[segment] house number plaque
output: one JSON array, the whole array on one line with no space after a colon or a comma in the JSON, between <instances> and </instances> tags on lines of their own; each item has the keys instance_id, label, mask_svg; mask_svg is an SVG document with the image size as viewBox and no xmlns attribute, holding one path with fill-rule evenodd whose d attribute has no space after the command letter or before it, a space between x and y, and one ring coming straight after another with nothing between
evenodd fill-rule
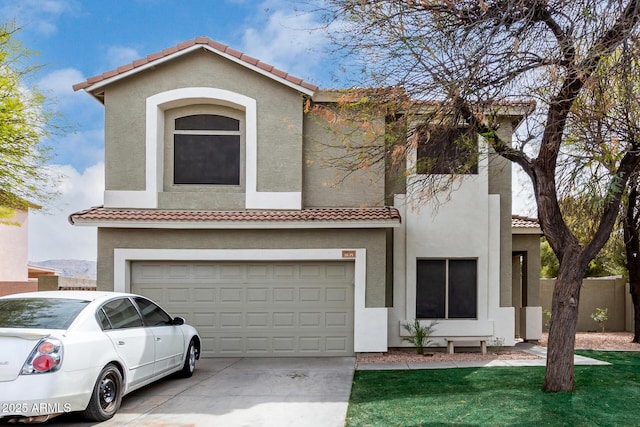
<instances>
[{"instance_id":1,"label":"house number plaque","mask_svg":"<svg viewBox=\"0 0 640 427\"><path fill-rule=\"evenodd\" d=\"M342 258L355 258L356 256L356 251L354 250L343 250L342 253Z\"/></svg>"}]
</instances>

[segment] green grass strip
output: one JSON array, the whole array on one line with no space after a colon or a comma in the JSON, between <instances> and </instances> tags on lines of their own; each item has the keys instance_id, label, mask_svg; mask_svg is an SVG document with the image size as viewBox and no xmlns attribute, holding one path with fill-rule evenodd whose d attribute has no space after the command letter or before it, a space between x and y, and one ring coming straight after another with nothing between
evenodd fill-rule
<instances>
[{"instance_id":1,"label":"green grass strip","mask_svg":"<svg viewBox=\"0 0 640 427\"><path fill-rule=\"evenodd\" d=\"M389 371L356 371L347 416L347 426L564 426L640 426L640 416L637 410L640 406L640 352L614 352L578 351L581 355L609 362L611 366L575 366L576 389L571 393L548 393L542 391L544 367L508 367Z\"/></svg>"}]
</instances>

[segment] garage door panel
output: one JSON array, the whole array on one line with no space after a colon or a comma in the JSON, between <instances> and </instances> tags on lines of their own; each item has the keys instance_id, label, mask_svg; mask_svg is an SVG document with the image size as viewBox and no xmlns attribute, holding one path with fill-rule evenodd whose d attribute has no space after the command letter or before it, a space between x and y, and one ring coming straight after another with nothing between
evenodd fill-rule
<instances>
[{"instance_id":1,"label":"garage door panel","mask_svg":"<svg viewBox=\"0 0 640 427\"><path fill-rule=\"evenodd\" d=\"M217 301L216 290L211 288L195 288L191 290L193 300L200 304L207 303L213 303Z\"/></svg>"},{"instance_id":2,"label":"garage door panel","mask_svg":"<svg viewBox=\"0 0 640 427\"><path fill-rule=\"evenodd\" d=\"M318 328L322 326L322 317L321 313L315 313L305 312L299 314L299 326L302 328Z\"/></svg>"},{"instance_id":3,"label":"garage door panel","mask_svg":"<svg viewBox=\"0 0 640 427\"><path fill-rule=\"evenodd\" d=\"M347 340L343 337L326 337L326 352L336 352L340 353L348 351L348 344Z\"/></svg>"},{"instance_id":4,"label":"garage door panel","mask_svg":"<svg viewBox=\"0 0 640 427\"><path fill-rule=\"evenodd\" d=\"M291 265L274 265L273 270L274 278L279 279L290 279L294 278L295 270L293 266Z\"/></svg>"},{"instance_id":5,"label":"garage door panel","mask_svg":"<svg viewBox=\"0 0 640 427\"><path fill-rule=\"evenodd\" d=\"M273 291L273 301L276 303L280 302L283 303L292 303L295 299L295 290L290 288L275 288Z\"/></svg>"},{"instance_id":6,"label":"garage door panel","mask_svg":"<svg viewBox=\"0 0 640 427\"><path fill-rule=\"evenodd\" d=\"M135 262L132 266L132 291L151 297L174 315L180 315L198 329L203 341L203 357L257 356L336 355L353 355L353 262L347 262L164 262Z\"/></svg>"},{"instance_id":7,"label":"garage door panel","mask_svg":"<svg viewBox=\"0 0 640 427\"><path fill-rule=\"evenodd\" d=\"M348 326L348 320L346 314L343 312L338 312L336 313L326 313L325 316L326 321L324 325L328 328L344 328Z\"/></svg>"},{"instance_id":8,"label":"garage door panel","mask_svg":"<svg viewBox=\"0 0 640 427\"><path fill-rule=\"evenodd\" d=\"M271 327L271 317L269 313L264 312L258 313L260 312L247 312L246 315L247 325L246 323L247 328L261 328L265 329Z\"/></svg>"},{"instance_id":9,"label":"garage door panel","mask_svg":"<svg viewBox=\"0 0 640 427\"><path fill-rule=\"evenodd\" d=\"M289 312L277 312L273 314L273 324L274 328L291 328L295 326L295 313Z\"/></svg>"},{"instance_id":10,"label":"garage door panel","mask_svg":"<svg viewBox=\"0 0 640 427\"><path fill-rule=\"evenodd\" d=\"M268 288L248 288L247 291L247 303L265 303L269 302L271 297Z\"/></svg>"},{"instance_id":11,"label":"garage door panel","mask_svg":"<svg viewBox=\"0 0 640 427\"><path fill-rule=\"evenodd\" d=\"M300 289L299 293L300 295L300 303L314 303L322 301L321 298L321 288L308 288L306 289Z\"/></svg>"}]
</instances>

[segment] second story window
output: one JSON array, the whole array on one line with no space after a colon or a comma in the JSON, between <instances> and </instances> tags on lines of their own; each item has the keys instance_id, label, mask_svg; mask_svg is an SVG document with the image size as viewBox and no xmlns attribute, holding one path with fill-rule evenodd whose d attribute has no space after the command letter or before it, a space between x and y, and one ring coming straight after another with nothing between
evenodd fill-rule
<instances>
[{"instance_id":1,"label":"second story window","mask_svg":"<svg viewBox=\"0 0 640 427\"><path fill-rule=\"evenodd\" d=\"M416 129L416 135L418 139L416 173L421 174L478 174L478 148L477 137L466 128L449 126L423 125Z\"/></svg>"},{"instance_id":2,"label":"second story window","mask_svg":"<svg viewBox=\"0 0 640 427\"><path fill-rule=\"evenodd\" d=\"M197 114L176 118L175 122L173 156L174 157L173 184L239 185L241 166L240 121L230 117L211 114Z\"/></svg>"}]
</instances>

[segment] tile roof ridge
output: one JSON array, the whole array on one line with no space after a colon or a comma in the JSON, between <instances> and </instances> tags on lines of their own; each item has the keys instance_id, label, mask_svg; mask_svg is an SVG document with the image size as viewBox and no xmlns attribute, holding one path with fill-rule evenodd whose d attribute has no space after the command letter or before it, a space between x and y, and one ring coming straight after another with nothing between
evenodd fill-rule
<instances>
[{"instance_id":1,"label":"tile roof ridge","mask_svg":"<svg viewBox=\"0 0 640 427\"><path fill-rule=\"evenodd\" d=\"M539 219L537 218L520 215L516 214L512 214L512 219L516 219L525 221L529 221L537 223L539 223Z\"/></svg>"},{"instance_id":2,"label":"tile roof ridge","mask_svg":"<svg viewBox=\"0 0 640 427\"><path fill-rule=\"evenodd\" d=\"M132 62L89 78L72 86L74 91L85 89L97 83L118 75L128 72L147 64L180 52L198 45L203 46L207 46L212 49L219 52L233 57L249 66L253 66L284 80L312 91L318 90L318 86L312 84L307 82L302 79L280 70L271 65L245 54L228 46L213 40L206 36L199 36L199 37L181 42L176 45L148 55Z\"/></svg>"},{"instance_id":3,"label":"tile roof ridge","mask_svg":"<svg viewBox=\"0 0 640 427\"><path fill-rule=\"evenodd\" d=\"M393 219L402 220L399 211L393 207L386 207L312 208L297 210L242 210L228 211L152 209L122 208L107 208L99 206L70 214L69 222L73 225L77 219L97 219L114 220L121 219L128 220L135 219L145 221L153 220L162 221L201 221L205 220L222 221L327 221L335 220L340 221L374 219Z\"/></svg>"}]
</instances>

